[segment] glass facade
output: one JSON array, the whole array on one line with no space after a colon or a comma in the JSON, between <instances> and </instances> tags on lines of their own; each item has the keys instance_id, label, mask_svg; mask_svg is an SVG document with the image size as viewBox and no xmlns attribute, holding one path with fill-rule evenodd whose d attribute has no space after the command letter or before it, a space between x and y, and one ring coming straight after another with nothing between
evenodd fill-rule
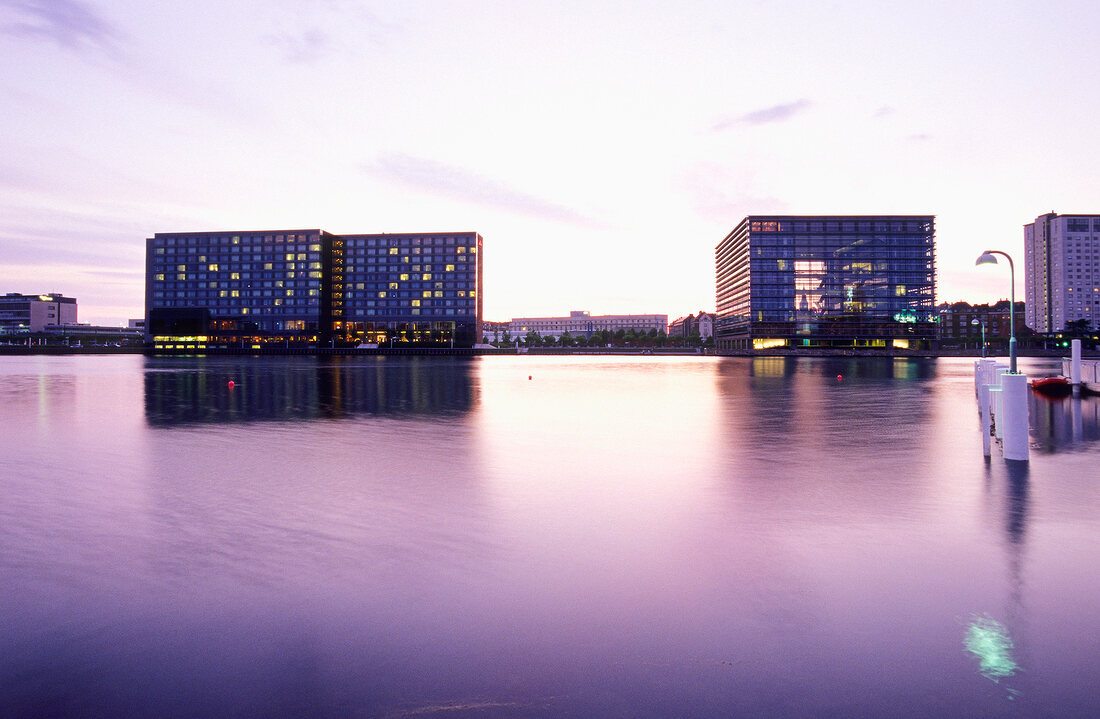
<instances>
[{"instance_id":1,"label":"glass facade","mask_svg":"<svg viewBox=\"0 0 1100 719\"><path fill-rule=\"evenodd\" d=\"M476 233L459 233L347 235L341 237L344 243L343 333L359 341L371 343L395 342L445 344L468 347L480 341L482 256L482 238Z\"/></svg>"},{"instance_id":2,"label":"glass facade","mask_svg":"<svg viewBox=\"0 0 1100 719\"><path fill-rule=\"evenodd\" d=\"M928 348L936 340L934 232L934 216L749 216L716 247L716 336L718 349L765 349L777 347L871 347Z\"/></svg>"},{"instance_id":3,"label":"glass facade","mask_svg":"<svg viewBox=\"0 0 1100 719\"><path fill-rule=\"evenodd\" d=\"M146 337L158 346L182 349L229 346L395 343L471 346L479 335L481 312L481 237L475 233L449 233L337 236L317 229L250 232L158 233L147 241L146 292Z\"/></svg>"}]
</instances>

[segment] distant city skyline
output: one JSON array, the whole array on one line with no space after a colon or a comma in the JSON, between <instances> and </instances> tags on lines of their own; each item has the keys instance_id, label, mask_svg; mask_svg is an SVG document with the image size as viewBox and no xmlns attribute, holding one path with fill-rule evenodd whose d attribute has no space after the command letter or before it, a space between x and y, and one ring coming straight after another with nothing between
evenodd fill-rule
<instances>
[{"instance_id":1,"label":"distant city skyline","mask_svg":"<svg viewBox=\"0 0 1100 719\"><path fill-rule=\"evenodd\" d=\"M1100 6L1084 2L954 3L825 5L806 0L766 3L687 2L664 6L584 3L273 1L180 4L81 0L0 0L0 99L7 110L0 119L0 284L4 292L59 293L79 299L83 322L117 325L144 314L144 239L157 232L323 226L338 234L365 227L387 232L459 229L479 232L486 241L484 318L554 316L582 307L596 314L662 312L673 318L715 308L713 250L744 216L755 214L935 214L937 236L937 301L994 302L1008 297L1008 271L973 266L983 249L1006 250L1023 266L1023 226L1050 209L1063 214L1100 211L1100 146L1093 140L1100 99L1090 91L1100 46L1077 38L1100 22ZM1035 44L1036 34L1055 39L1056 53Z\"/></svg>"}]
</instances>

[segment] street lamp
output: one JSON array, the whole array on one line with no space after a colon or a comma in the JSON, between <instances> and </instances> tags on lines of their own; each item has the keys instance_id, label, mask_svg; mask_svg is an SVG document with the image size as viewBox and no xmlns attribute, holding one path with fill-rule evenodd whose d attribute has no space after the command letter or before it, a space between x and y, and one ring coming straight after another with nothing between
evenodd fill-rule
<instances>
[{"instance_id":1,"label":"street lamp","mask_svg":"<svg viewBox=\"0 0 1100 719\"><path fill-rule=\"evenodd\" d=\"M1016 343L1014 319L1014 265L1011 257L1005 252L993 250L986 250L976 260L975 265L992 264L999 263L994 255L1002 255L1008 260L1010 267L1010 280L1011 284L1010 295L1010 338L1009 342L1010 362L1010 373L1017 374L1016 347Z\"/></svg>"},{"instance_id":2,"label":"street lamp","mask_svg":"<svg viewBox=\"0 0 1100 719\"><path fill-rule=\"evenodd\" d=\"M970 325L976 326L980 324L981 328L981 358L985 358L985 349L986 345L985 332L985 322L976 318L971 321Z\"/></svg>"}]
</instances>

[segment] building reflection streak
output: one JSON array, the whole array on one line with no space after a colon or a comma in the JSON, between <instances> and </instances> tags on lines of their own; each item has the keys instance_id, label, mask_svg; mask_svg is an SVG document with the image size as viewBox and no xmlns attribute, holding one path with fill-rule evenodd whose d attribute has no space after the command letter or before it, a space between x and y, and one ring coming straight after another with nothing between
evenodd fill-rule
<instances>
[{"instance_id":1,"label":"building reflection streak","mask_svg":"<svg viewBox=\"0 0 1100 719\"><path fill-rule=\"evenodd\" d=\"M1040 452L1052 453L1086 443L1100 441L1100 397L1072 397L1050 398L1031 391L1028 398L1031 423L1031 432Z\"/></svg>"},{"instance_id":2,"label":"building reflection streak","mask_svg":"<svg viewBox=\"0 0 1100 719\"><path fill-rule=\"evenodd\" d=\"M467 413L478 402L470 358L410 357L392 358L201 358L180 359L148 358L144 369L145 420L154 427L182 424L344 418L361 415L421 415Z\"/></svg>"}]
</instances>

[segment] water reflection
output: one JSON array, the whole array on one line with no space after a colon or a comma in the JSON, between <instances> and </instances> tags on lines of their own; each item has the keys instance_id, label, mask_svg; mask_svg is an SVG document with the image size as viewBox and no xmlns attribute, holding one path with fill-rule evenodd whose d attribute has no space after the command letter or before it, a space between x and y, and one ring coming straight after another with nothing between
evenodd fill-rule
<instances>
[{"instance_id":1,"label":"water reflection","mask_svg":"<svg viewBox=\"0 0 1100 719\"><path fill-rule=\"evenodd\" d=\"M364 414L387 415L466 413L476 403L476 390L472 375L473 359L413 357L399 358L191 358L187 359L149 358L144 362L145 414L150 426L190 423L339 418Z\"/></svg>"},{"instance_id":2,"label":"water reflection","mask_svg":"<svg viewBox=\"0 0 1100 719\"><path fill-rule=\"evenodd\" d=\"M1100 441L1100 396L1050 398L1034 392L1029 392L1029 406L1033 436L1040 452L1051 453L1072 448L1083 443Z\"/></svg>"},{"instance_id":3,"label":"water reflection","mask_svg":"<svg viewBox=\"0 0 1100 719\"><path fill-rule=\"evenodd\" d=\"M689 716L704 719L735 716L1090 716L1100 679L1092 627L1100 530L1095 467L1100 445L1081 441L1071 453L1033 453L1029 464L982 458L970 360L668 358L499 356L463 364L402 358L329 362L306 358L149 361L132 356L0 365L0 647L0 716Z\"/></svg>"}]
</instances>

